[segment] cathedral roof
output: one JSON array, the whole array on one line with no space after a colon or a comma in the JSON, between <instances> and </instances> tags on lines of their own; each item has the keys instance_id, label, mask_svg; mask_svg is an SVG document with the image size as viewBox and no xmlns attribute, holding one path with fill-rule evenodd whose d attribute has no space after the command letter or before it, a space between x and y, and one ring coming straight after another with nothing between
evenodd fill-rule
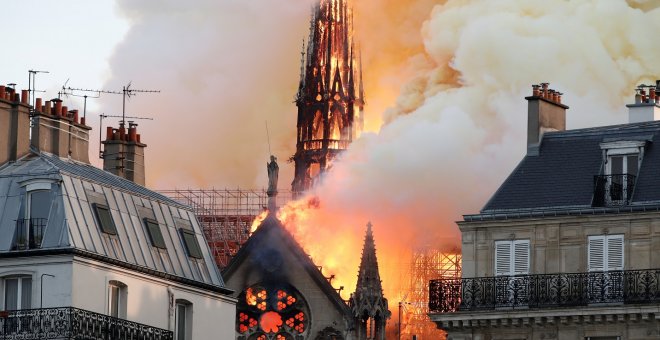
<instances>
[{"instance_id":1,"label":"cathedral roof","mask_svg":"<svg viewBox=\"0 0 660 340\"><path fill-rule=\"evenodd\" d=\"M319 288L347 318L351 315L350 311L346 303L337 291L314 263L310 257L276 217L271 212L233 258L223 272L223 276L226 281L230 281L232 276L237 273L240 267L248 265L267 266L273 265L277 266L282 265L272 258L285 252L291 252L296 259L295 270L301 268L309 275ZM279 268L269 274L270 280L286 280L286 268ZM270 272L269 268L263 269Z\"/></svg>"}]
</instances>

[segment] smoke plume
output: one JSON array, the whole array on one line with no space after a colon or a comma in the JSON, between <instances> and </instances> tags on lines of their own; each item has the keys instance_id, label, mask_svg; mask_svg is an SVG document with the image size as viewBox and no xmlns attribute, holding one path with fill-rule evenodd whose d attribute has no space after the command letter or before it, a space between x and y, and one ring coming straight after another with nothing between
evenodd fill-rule
<instances>
[{"instance_id":1,"label":"smoke plume","mask_svg":"<svg viewBox=\"0 0 660 340\"><path fill-rule=\"evenodd\" d=\"M563 101L572 108L567 113L568 129L626 122L624 104L631 102L636 84L653 82L660 74L660 49L654 39L660 27L660 11L654 1L620 1L504 0L500 1L356 0L356 28L363 54L367 101L367 132L350 146L313 194L321 200L319 209L309 209L303 201L284 208L292 231L327 274L336 273L338 282L352 292L366 223L372 220L386 295L397 302L407 282L408 255L413 248L428 245L451 249L461 245L456 221L464 214L477 213L524 154L526 137L526 103L522 97L531 93L530 85L548 80L553 88L566 93ZM171 0L152 5L149 1L120 1L121 8L133 25L112 59L113 77L109 84L119 86L132 79L135 87L160 88L164 93L147 98L135 97L128 107L131 112L154 115L156 122L139 126L148 147L148 182L159 187L261 186L266 183L265 163L268 152L264 122L268 119L272 152L280 156L282 188L289 186L292 170L281 161L294 152L296 110L292 100L298 83L300 42L308 31L309 2L303 1L197 1L194 6Z\"/></svg>"}]
</instances>

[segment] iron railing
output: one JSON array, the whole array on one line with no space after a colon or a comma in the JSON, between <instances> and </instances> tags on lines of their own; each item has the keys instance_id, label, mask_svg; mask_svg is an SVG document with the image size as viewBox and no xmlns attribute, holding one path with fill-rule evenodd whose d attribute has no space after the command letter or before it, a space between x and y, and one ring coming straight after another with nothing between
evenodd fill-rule
<instances>
[{"instance_id":1,"label":"iron railing","mask_svg":"<svg viewBox=\"0 0 660 340\"><path fill-rule=\"evenodd\" d=\"M12 250L24 250L40 248L43 237L43 233L45 230L48 220L44 218L31 218L27 219L20 219L16 220L16 231Z\"/></svg>"},{"instance_id":2,"label":"iron railing","mask_svg":"<svg viewBox=\"0 0 660 340\"><path fill-rule=\"evenodd\" d=\"M636 176L629 174L617 174L615 175L606 175L594 176L594 195L593 206L595 207L616 206L629 205L634 191Z\"/></svg>"},{"instance_id":3,"label":"iron railing","mask_svg":"<svg viewBox=\"0 0 660 340\"><path fill-rule=\"evenodd\" d=\"M350 141L344 140L335 140L331 139L327 140L328 144L328 149L337 150L343 150L348 148ZM303 146L304 150L318 150L322 149L324 140L308 140L303 142Z\"/></svg>"},{"instance_id":4,"label":"iron railing","mask_svg":"<svg viewBox=\"0 0 660 340\"><path fill-rule=\"evenodd\" d=\"M173 340L173 332L166 330L80 309L69 307L61 307L0 312L0 339L5 340L25 339L74 340Z\"/></svg>"},{"instance_id":5,"label":"iron railing","mask_svg":"<svg viewBox=\"0 0 660 340\"><path fill-rule=\"evenodd\" d=\"M470 278L430 281L430 288L429 308L431 313L449 313L459 311L544 308L586 306L606 303L621 304L647 304L660 302L660 269L644 270L548 274Z\"/></svg>"}]
</instances>

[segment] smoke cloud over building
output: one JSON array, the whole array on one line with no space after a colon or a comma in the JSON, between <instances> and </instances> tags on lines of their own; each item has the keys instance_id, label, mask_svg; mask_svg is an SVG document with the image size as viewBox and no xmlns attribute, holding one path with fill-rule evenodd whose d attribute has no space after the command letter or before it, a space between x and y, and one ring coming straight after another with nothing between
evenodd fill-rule
<instances>
[{"instance_id":1,"label":"smoke cloud over building","mask_svg":"<svg viewBox=\"0 0 660 340\"><path fill-rule=\"evenodd\" d=\"M530 85L550 80L554 88L565 93L563 101L572 108L567 113L568 129L625 122L625 103L633 94L628 92L639 83L650 83L660 75L660 48L654 41L660 26L660 9L650 1L445 1L396 1L356 0L356 29L363 53L366 100L366 133L349 148L314 192L321 204L311 210L305 202L282 210L296 220L288 225L317 263L349 289L354 286L364 225L372 220L386 296L396 302L398 289L405 284L406 255L414 245L436 244L451 248L460 245L455 222L461 214L477 212L526 150L526 96ZM137 114L152 114L158 123L141 126L141 132L150 139L147 169L152 186L263 186L266 182L265 164L268 153L264 121L268 119L272 151L283 160L293 154L295 137L295 107L292 101L297 87L301 40L307 33L310 4L306 1L208 1L199 1L195 8L177 1L159 2L157 6L145 1L122 1L120 6L133 25L112 59L113 77L107 85L117 87L130 79L138 86L163 90L159 97L135 98L128 107ZM284 165L280 185L286 188L292 177L292 168Z\"/></svg>"}]
</instances>

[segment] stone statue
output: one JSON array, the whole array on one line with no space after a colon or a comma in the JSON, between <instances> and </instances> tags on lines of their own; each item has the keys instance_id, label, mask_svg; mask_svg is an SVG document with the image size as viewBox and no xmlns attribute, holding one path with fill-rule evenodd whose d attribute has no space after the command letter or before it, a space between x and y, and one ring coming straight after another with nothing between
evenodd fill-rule
<instances>
[{"instance_id":1,"label":"stone statue","mask_svg":"<svg viewBox=\"0 0 660 340\"><path fill-rule=\"evenodd\" d=\"M277 192L278 176L279 171L279 167L277 163L277 158L271 154L270 158L271 162L267 163L267 167L269 183L267 192L269 195Z\"/></svg>"}]
</instances>

